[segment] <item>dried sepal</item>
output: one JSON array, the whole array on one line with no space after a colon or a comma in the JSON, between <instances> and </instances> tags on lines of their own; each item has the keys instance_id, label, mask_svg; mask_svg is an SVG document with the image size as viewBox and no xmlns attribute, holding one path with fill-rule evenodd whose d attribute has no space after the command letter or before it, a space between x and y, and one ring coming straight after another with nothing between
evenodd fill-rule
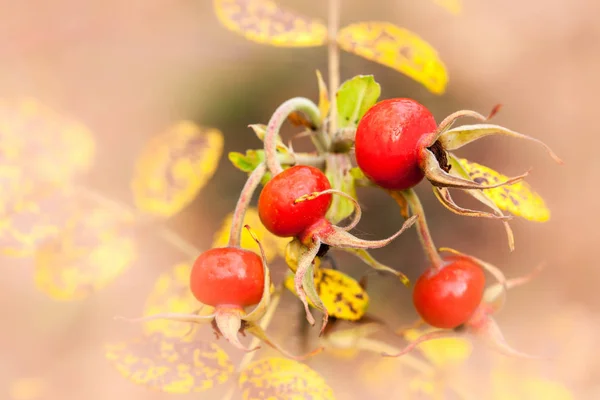
<instances>
[{"instance_id":1,"label":"dried sepal","mask_svg":"<svg viewBox=\"0 0 600 400\"><path fill-rule=\"evenodd\" d=\"M370 249L380 248L387 245L409 228L416 222L418 216L413 216L405 221L400 229L388 238L379 240L367 240L358 238L341 228L334 226L329 231L319 236L322 242L332 247L341 248Z\"/></svg>"},{"instance_id":2,"label":"dried sepal","mask_svg":"<svg viewBox=\"0 0 600 400\"><path fill-rule=\"evenodd\" d=\"M244 316L244 312L241 308L233 307L217 307L213 326L217 335L221 335L231 344L238 349L246 352L250 352L258 350L260 346L249 348L242 344L239 338L239 333L243 326L242 321L242 317Z\"/></svg>"},{"instance_id":3,"label":"dried sepal","mask_svg":"<svg viewBox=\"0 0 600 400\"><path fill-rule=\"evenodd\" d=\"M308 300L308 296L314 296L316 293L316 299L312 298L310 299L316 307L324 313L322 331L325 327L328 319L328 314L326 309L319 298L314 287L314 260L318 253L321 243L317 238L313 243L308 246L302 246L298 259L298 267L295 272L294 281L294 287L297 294L304 306L307 320L311 325L315 325L315 320L309 308Z\"/></svg>"},{"instance_id":4,"label":"dried sepal","mask_svg":"<svg viewBox=\"0 0 600 400\"><path fill-rule=\"evenodd\" d=\"M438 139L444 148L449 151L458 149L478 139L491 135L498 135L521 139L531 141L543 146L552 159L560 165L565 163L554 153L550 147L538 139L527 136L498 125L488 124L477 124L475 125L465 125L448 130L441 134Z\"/></svg>"},{"instance_id":5,"label":"dried sepal","mask_svg":"<svg viewBox=\"0 0 600 400\"><path fill-rule=\"evenodd\" d=\"M408 277L403 273L383 264L378 261L371 255L370 255L366 249L354 248L342 248L342 250L354 255L360 259L366 264L370 267L377 271L390 273L396 276L401 282L405 287L410 287L410 281Z\"/></svg>"},{"instance_id":6,"label":"dried sepal","mask_svg":"<svg viewBox=\"0 0 600 400\"><path fill-rule=\"evenodd\" d=\"M468 327L471 333L475 334L478 338L482 340L491 348L506 356L514 358L533 359L543 359L544 357L528 354L515 349L507 343L502 332L494 318L490 314L483 306L480 306L480 310L474 315L468 323Z\"/></svg>"},{"instance_id":7,"label":"dried sepal","mask_svg":"<svg viewBox=\"0 0 600 400\"><path fill-rule=\"evenodd\" d=\"M421 151L420 166L428 180L435 186L463 189L491 189L514 184L523 180L528 175L529 171L528 171L521 175L509 178L500 182L497 182L489 184L482 184L472 180L468 180L448 173L441 166L433 152L426 148Z\"/></svg>"},{"instance_id":8,"label":"dried sepal","mask_svg":"<svg viewBox=\"0 0 600 400\"><path fill-rule=\"evenodd\" d=\"M507 291L511 289L525 284L529 282L539 275L545 266L545 263L540 263L539 265L526 275L514 278L508 279L503 282L499 282L489 287L485 290L483 300L487 306L497 313L502 307L506 299Z\"/></svg>"},{"instance_id":9,"label":"dried sepal","mask_svg":"<svg viewBox=\"0 0 600 400\"><path fill-rule=\"evenodd\" d=\"M504 215L498 206L486 195L484 191L471 189L468 189L464 191L486 206L493 210L496 215L504 217ZM463 167L458 158L451 153L447 153L449 163L451 167L450 173L456 175L460 176L466 179L470 179L471 178L468 172ZM512 229L506 220L501 220L505 229L509 245L510 251L514 251L515 245L514 235Z\"/></svg>"},{"instance_id":10,"label":"dried sepal","mask_svg":"<svg viewBox=\"0 0 600 400\"><path fill-rule=\"evenodd\" d=\"M433 191L436 197L445 208L458 215L472 217L486 218L493 219L498 219L506 221L510 220L514 217L510 216L500 215L493 213L469 209L464 208L456 204L451 196L450 192L448 188L433 186Z\"/></svg>"},{"instance_id":11,"label":"dried sepal","mask_svg":"<svg viewBox=\"0 0 600 400\"><path fill-rule=\"evenodd\" d=\"M287 357L299 361L304 361L320 353L324 350L324 347L319 347L305 354L299 355L294 355L290 353L274 341L270 337L258 324L254 323L250 323L245 327L245 332L251 334L266 344Z\"/></svg>"}]
</instances>

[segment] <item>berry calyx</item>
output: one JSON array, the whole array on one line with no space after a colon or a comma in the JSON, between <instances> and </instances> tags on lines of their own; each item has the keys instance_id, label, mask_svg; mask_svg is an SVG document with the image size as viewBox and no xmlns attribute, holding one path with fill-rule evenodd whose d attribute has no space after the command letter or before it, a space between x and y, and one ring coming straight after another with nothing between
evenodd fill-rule
<instances>
[{"instance_id":1,"label":"berry calyx","mask_svg":"<svg viewBox=\"0 0 600 400\"><path fill-rule=\"evenodd\" d=\"M401 190L411 188L420 182L425 176L419 165L420 151L425 145L423 137L436 131L437 125L433 116L427 108L412 99L402 98L396 98L382 101L371 107L359 122L356 132L355 143L356 159L359 166L366 176L378 185L384 188L394 190Z\"/></svg>"},{"instance_id":2,"label":"berry calyx","mask_svg":"<svg viewBox=\"0 0 600 400\"><path fill-rule=\"evenodd\" d=\"M444 264L440 269L431 267L424 272L415 283L413 294L413 302L417 312L425 322L434 327L446 329L453 329L467 322L474 313L482 300L485 288L485 276L481 267L468 258L454 255L444 258Z\"/></svg>"},{"instance_id":3,"label":"berry calyx","mask_svg":"<svg viewBox=\"0 0 600 400\"><path fill-rule=\"evenodd\" d=\"M300 234L309 227L324 218L332 200L331 194L324 195L311 201L295 203L296 199L309 193L320 192L331 189L331 185L322 171L314 167L298 165L287 169L277 175L267 183L261 192L258 203L259 216L265 228L275 235L282 237L292 237Z\"/></svg>"},{"instance_id":4,"label":"berry calyx","mask_svg":"<svg viewBox=\"0 0 600 400\"><path fill-rule=\"evenodd\" d=\"M263 294L264 286L264 276L262 260L256 253L238 248L227 247L211 249L201 254L196 260L193 265L190 278L190 289L195 298L201 303L215 307L223 305L245 307L258 304Z\"/></svg>"}]
</instances>

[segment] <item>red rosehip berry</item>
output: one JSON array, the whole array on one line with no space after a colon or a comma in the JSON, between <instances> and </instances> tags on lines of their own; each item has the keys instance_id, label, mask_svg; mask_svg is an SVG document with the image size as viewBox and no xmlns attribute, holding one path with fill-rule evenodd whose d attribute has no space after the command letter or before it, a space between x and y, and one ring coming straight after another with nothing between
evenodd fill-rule
<instances>
[{"instance_id":1,"label":"red rosehip berry","mask_svg":"<svg viewBox=\"0 0 600 400\"><path fill-rule=\"evenodd\" d=\"M299 235L318 221L323 220L332 200L332 194L325 194L310 201L294 202L301 196L315 192L320 192L331 189L331 185L322 171L314 167L299 165L285 170L277 175L266 184L260 195L258 203L259 216L265 228L278 237L291 237Z\"/></svg>"},{"instance_id":2,"label":"red rosehip berry","mask_svg":"<svg viewBox=\"0 0 600 400\"><path fill-rule=\"evenodd\" d=\"M403 98L396 98L382 101L370 108L360 121L357 128L355 140L355 150L357 163L366 176L378 185L384 188L394 190L401 190L413 187L423 179L424 175L419 163L421 151L426 145L423 137L435 132L437 127L434 117L426 107L411 99Z\"/></svg>"},{"instance_id":3,"label":"red rosehip berry","mask_svg":"<svg viewBox=\"0 0 600 400\"><path fill-rule=\"evenodd\" d=\"M481 267L470 259L466 257L453 255L446 257L444 265L440 268L430 267L419 277L415 284L413 294L413 302L417 312L426 323L437 328L453 329L467 322L476 311L482 300L485 288L485 276Z\"/></svg>"},{"instance_id":4,"label":"red rosehip berry","mask_svg":"<svg viewBox=\"0 0 600 400\"><path fill-rule=\"evenodd\" d=\"M226 247L224 248L213 248L201 254L194 263L191 271L190 282L190 289L195 298L201 303L215 307L220 306L235 306L243 308L259 303L263 294L264 284L264 278L263 263L260 257L254 252L234 247Z\"/></svg>"}]
</instances>

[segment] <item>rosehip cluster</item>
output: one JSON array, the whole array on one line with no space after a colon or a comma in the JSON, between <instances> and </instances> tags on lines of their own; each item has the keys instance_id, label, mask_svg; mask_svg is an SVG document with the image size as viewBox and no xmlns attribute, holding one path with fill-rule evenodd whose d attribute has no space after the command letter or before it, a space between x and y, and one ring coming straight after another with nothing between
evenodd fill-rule
<instances>
[{"instance_id":1,"label":"rosehip cluster","mask_svg":"<svg viewBox=\"0 0 600 400\"><path fill-rule=\"evenodd\" d=\"M256 323L264 316L271 299L271 280L263 249L259 244L262 257L239 247L243 218L254 193L260 184L264 184L258 200L259 217L266 230L279 237L289 238L297 256L293 267L295 290L304 306L307 320L314 325L309 303L323 313L322 333L327 324L329 312L321 300L314 281L316 261L331 249L342 249L354 254L376 270L391 272L405 281L403 274L378 263L366 250L384 247L414 224L431 264L415 282L413 293L414 306L422 321L441 330L424 336L401 353L405 353L422 341L448 334L463 327L491 339L498 349L514 355L521 355L506 344L491 314L496 311L506 289L527 280L507 281L499 269L473 257L453 251L449 256L441 257L432 240L421 204L413 189L424 177L430 181L439 200L453 212L463 215L507 219L481 190L513 184L523 179L527 173L492 184L477 183L462 172L455 156L449 152L484 136L495 134L541 142L497 125L481 124L450 128L460 117L470 117L484 121L490 119L472 111L460 111L449 116L438 125L429 110L414 100L402 98L385 100L374 105L353 125L327 135L329 120L314 103L304 98L295 98L282 103L262 132L259 125L251 125L264 143L264 159L245 171L251 171L235 208L228 247L211 249L201 254L194 263L190 278L190 290L200 303L214 308L212 315L180 314L162 314L139 319L144 320L160 318L196 323L212 322L215 330L238 348L249 351L239 340L239 332L248 332L283 352ZM395 234L380 240L362 240L349 232L359 223L361 216L360 204L342 182L384 188L400 205L405 221ZM318 150L317 154L295 153L281 142L278 131L291 116L297 124L305 126ZM462 189L493 209L494 213L477 212L456 206L447 188ZM334 196L339 196L351 207L349 212L332 207ZM500 282L487 289L484 271L492 274ZM355 151L357 168L352 168L351 148ZM353 217L345 227L336 225L347 217ZM542 144L556 161L561 162L552 151ZM254 305L255 309L248 313L244 309Z\"/></svg>"}]
</instances>

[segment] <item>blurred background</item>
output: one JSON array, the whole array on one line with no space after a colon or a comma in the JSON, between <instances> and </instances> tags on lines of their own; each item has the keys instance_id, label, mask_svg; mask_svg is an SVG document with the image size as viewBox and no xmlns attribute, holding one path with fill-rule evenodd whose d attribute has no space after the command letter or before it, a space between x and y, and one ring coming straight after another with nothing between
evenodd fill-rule
<instances>
[{"instance_id":1,"label":"blurred background","mask_svg":"<svg viewBox=\"0 0 600 400\"><path fill-rule=\"evenodd\" d=\"M596 339L600 334L600 302L596 299L600 272L594 248L598 243L597 188L599 135L596 121L600 63L600 2L581 0L526 1L464 1L461 15L453 15L431 1L373 1L343 0L342 25L363 20L385 20L416 32L436 48L447 67L450 81L446 94L438 97L402 74L345 52L341 59L342 81L358 74L373 74L382 87L382 98L411 97L428 106L439 121L453 111L467 108L486 114L498 102L504 105L494 122L545 141L567 162L559 167L537 145L503 138L487 138L460 150L460 155L513 175L533 167L528 181L545 199L553 214L549 222L543 224L514 219L516 250L510 255L502 227L498 222L456 216L440 206L426 183L418 187L437 245L457 248L501 267L509 277L523 275L545 260L548 268L535 281L510 293L505 309L496 316L510 344L531 354L555 354L557 362L500 361L481 346L460 370L473 399L502 398L485 395L486 366L501 364L509 370L518 367L566 386L577 399L600 399L600 367ZM219 25L210 1L94 1L12 2L0 0L0 98L28 96L84 123L93 131L97 142L97 162L83 182L121 201L130 202L129 181L136 155L147 139L181 119L190 119L203 126L217 127L225 134L224 156L214 177L190 206L166 223L202 250L209 247L222 220L233 208L246 177L226 160L226 152L261 147L248 124L266 123L277 105L294 95L317 99L315 68L327 73L326 48L282 49L249 42ZM0 399L165 399L178 396L151 392L120 377L104 358L103 343L135 335L139 328L113 322L113 315L138 315L157 275L178 257L150 244L134 267L107 289L81 302L55 302L35 290L31 261L2 258L0 286ZM372 381L356 378L365 358L349 363L321 355L309 363L325 377L339 398L383 398L404 393L396 374L383 371ZM415 319L409 291L384 276L370 275L371 313L398 327ZM378 238L395 232L402 220L392 199L374 189L361 189L358 193L365 215L357 230L365 237ZM372 252L379 260L400 270L414 280L426 264L415 233L410 231L389 247ZM298 349L299 303L289 294L271 328L290 349ZM283 0L279 3L309 16L326 19L326 2ZM335 253L344 271L358 278L368 270L358 259ZM222 390L179 398L220 398ZM274 268L285 271L281 261ZM29 384L39 389L22 389Z\"/></svg>"}]
</instances>

